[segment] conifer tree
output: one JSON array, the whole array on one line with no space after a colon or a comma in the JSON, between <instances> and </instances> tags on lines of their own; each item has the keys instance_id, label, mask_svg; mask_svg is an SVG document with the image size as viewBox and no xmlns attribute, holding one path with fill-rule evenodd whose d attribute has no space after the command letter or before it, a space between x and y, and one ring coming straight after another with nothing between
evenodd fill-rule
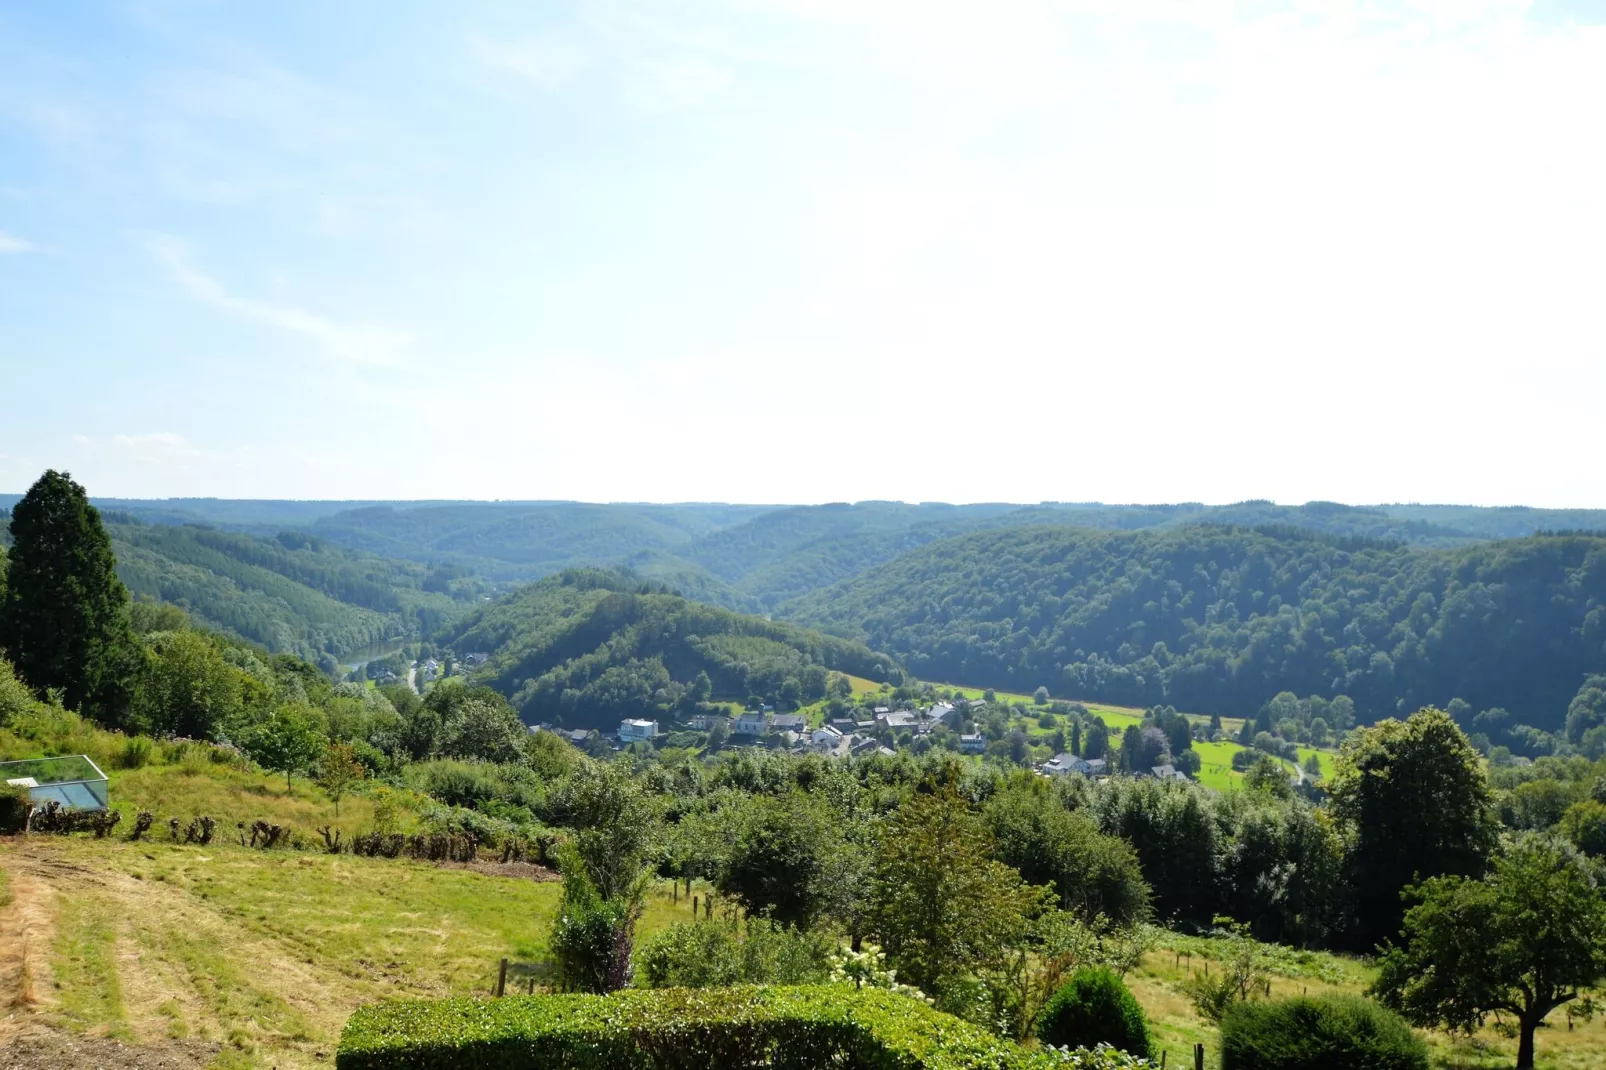
<instances>
[{"instance_id":1,"label":"conifer tree","mask_svg":"<svg viewBox=\"0 0 1606 1070\"><path fill-rule=\"evenodd\" d=\"M128 617L129 593L117 576L110 539L82 487L66 473L47 471L14 507L11 519L11 547L4 590L0 595L0 643L21 676L35 691L59 690L66 705L114 726L124 722L129 703L129 682L133 642Z\"/></svg>"}]
</instances>

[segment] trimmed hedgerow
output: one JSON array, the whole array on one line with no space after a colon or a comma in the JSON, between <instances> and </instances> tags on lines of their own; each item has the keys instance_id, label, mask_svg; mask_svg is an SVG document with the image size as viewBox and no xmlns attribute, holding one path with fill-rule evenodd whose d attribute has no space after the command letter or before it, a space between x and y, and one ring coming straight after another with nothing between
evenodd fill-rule
<instances>
[{"instance_id":1,"label":"trimmed hedgerow","mask_svg":"<svg viewBox=\"0 0 1606 1070\"><path fill-rule=\"evenodd\" d=\"M1078 1053L1079 1063L1059 1052L1028 1052L963 1021L895 993L842 986L767 986L720 989L625 990L606 996L568 995L387 1003L359 1009L346 1024L337 1058L338 1070L437 1070L473 1065L478 1070L616 1070L769 1066L781 1070L799 1070L826 1065L869 1070L1036 1070L1057 1066L1117 1067L1127 1065L1110 1053Z\"/></svg>"},{"instance_id":2,"label":"trimmed hedgerow","mask_svg":"<svg viewBox=\"0 0 1606 1070\"><path fill-rule=\"evenodd\" d=\"M1078 970L1068 982L1059 988L1040 1012L1036 1025L1037 1036L1047 1045L1076 1046L1091 1048L1102 1043L1138 1056L1147 1056L1150 1051L1150 1040L1142 1008L1115 973L1102 967Z\"/></svg>"},{"instance_id":3,"label":"trimmed hedgerow","mask_svg":"<svg viewBox=\"0 0 1606 1070\"><path fill-rule=\"evenodd\" d=\"M1426 1045L1399 1016L1362 997L1299 997L1275 1002L1237 1001L1228 1008L1221 1024L1223 1070L1426 1070L1429 1061Z\"/></svg>"}]
</instances>

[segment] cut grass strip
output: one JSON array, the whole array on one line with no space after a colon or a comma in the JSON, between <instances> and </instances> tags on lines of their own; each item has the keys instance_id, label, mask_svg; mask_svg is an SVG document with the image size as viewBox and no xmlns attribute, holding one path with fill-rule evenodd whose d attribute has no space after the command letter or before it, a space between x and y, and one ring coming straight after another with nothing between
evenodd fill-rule
<instances>
[{"instance_id":1,"label":"cut grass strip","mask_svg":"<svg viewBox=\"0 0 1606 1070\"><path fill-rule=\"evenodd\" d=\"M80 1032L95 1032L125 1040L132 1040L123 1003L121 983L116 964L116 935L112 905L97 895L61 896L54 950L53 965L59 1012L67 1025Z\"/></svg>"}]
</instances>

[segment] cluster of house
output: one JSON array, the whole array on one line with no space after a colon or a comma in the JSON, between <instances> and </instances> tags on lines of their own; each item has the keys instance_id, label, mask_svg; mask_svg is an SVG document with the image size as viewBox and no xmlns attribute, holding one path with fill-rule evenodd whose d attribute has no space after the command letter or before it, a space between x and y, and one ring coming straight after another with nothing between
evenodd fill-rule
<instances>
[{"instance_id":1,"label":"cluster of house","mask_svg":"<svg viewBox=\"0 0 1606 1070\"><path fill-rule=\"evenodd\" d=\"M722 714L700 714L688 719L687 728L707 732L721 725L734 742L771 742L798 752L844 757L874 753L895 754L878 740L888 732L907 731L915 735L926 735L942 723L957 728L963 712L950 702L940 702L923 709L874 708L869 718L838 718L811 730L803 714L775 713L771 705L745 711L732 718ZM623 719L614 738L620 746L656 738L662 730L658 721L642 719ZM571 743L582 746L599 734L587 729L565 730L544 724L531 727L530 732L554 731ZM978 752L985 749L985 737L965 735L960 739L979 743L973 749Z\"/></svg>"},{"instance_id":2,"label":"cluster of house","mask_svg":"<svg viewBox=\"0 0 1606 1070\"><path fill-rule=\"evenodd\" d=\"M1077 774L1090 778L1107 777L1113 771L1105 759L1086 759L1070 753L1062 753L1039 765L1038 770L1042 775L1055 776ZM1188 776L1170 764L1163 764L1138 773L1137 777L1149 777L1153 779L1187 781Z\"/></svg>"},{"instance_id":3,"label":"cluster of house","mask_svg":"<svg viewBox=\"0 0 1606 1070\"><path fill-rule=\"evenodd\" d=\"M950 703L940 702L926 708L893 710L887 707L875 707L869 716L836 718L811 730L803 716L798 714L777 714L769 707L746 711L731 720L717 715L701 715L692 719L690 725L693 729L708 730L725 721L733 739L771 739L795 751L842 757L879 753L890 755L896 752L879 742L888 732L907 731L915 735L929 734L939 724L957 725L959 711Z\"/></svg>"},{"instance_id":4,"label":"cluster of house","mask_svg":"<svg viewBox=\"0 0 1606 1070\"><path fill-rule=\"evenodd\" d=\"M958 705L944 701L922 709L873 708L870 719L837 718L811 730L801 714L778 714L768 705L731 717L721 714L699 714L688 719L687 728L707 732L722 725L734 742L767 740L797 752L842 757L896 753L879 741L890 732L907 731L916 736L926 735L943 723L957 731L968 711L963 698ZM1094 780L1112 775L1116 770L1105 758L1087 759L1065 751L1036 767L1044 776L1080 775ZM621 720L615 739L619 746L655 739L661 732L659 722L643 719ZM563 730L544 724L530 727L530 732L553 731L576 746L583 746L600 734L588 729ZM1162 764L1134 775L1161 780L1189 781L1188 776L1170 764ZM988 743L986 735L966 733L959 736L961 752L983 753ZM970 705L981 706L980 700L971 700Z\"/></svg>"}]
</instances>

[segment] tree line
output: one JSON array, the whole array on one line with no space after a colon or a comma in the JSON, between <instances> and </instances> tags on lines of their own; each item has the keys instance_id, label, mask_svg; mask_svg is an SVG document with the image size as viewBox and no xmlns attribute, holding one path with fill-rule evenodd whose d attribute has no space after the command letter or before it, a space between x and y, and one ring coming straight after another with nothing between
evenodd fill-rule
<instances>
[{"instance_id":1,"label":"tree line","mask_svg":"<svg viewBox=\"0 0 1606 1070\"><path fill-rule=\"evenodd\" d=\"M1362 539L1335 538L1289 528L1256 530L1198 526L1171 531L1118 533L1047 527L984 533L938 542L787 607L792 619L856 637L894 656L916 677L1027 690L1046 684L1056 693L1143 707L1165 704L1195 712L1249 717L1280 692L1348 698L1362 723L1459 698L1476 710L1509 710L1514 721L1552 732L1563 727L1568 706L1589 674L1606 671L1606 538L1596 535L1541 536L1448 549L1420 549Z\"/></svg>"}]
</instances>

